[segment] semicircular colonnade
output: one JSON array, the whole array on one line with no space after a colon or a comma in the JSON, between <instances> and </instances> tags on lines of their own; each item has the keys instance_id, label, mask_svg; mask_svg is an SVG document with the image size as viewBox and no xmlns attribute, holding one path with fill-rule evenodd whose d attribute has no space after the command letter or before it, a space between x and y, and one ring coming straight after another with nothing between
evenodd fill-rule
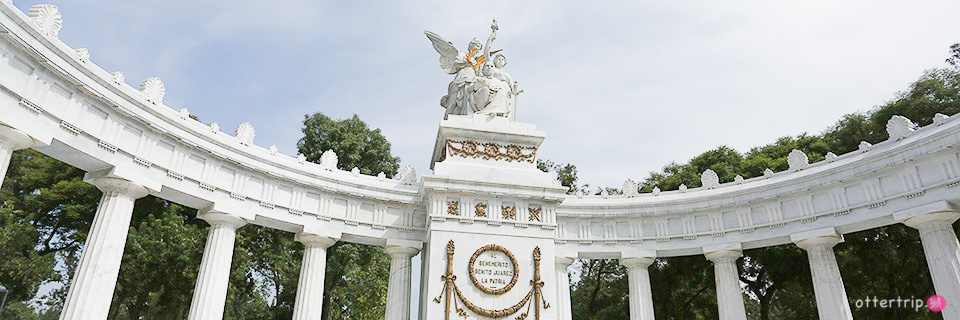
<instances>
[{"instance_id":1,"label":"semicircular colonnade","mask_svg":"<svg viewBox=\"0 0 960 320\"><path fill-rule=\"evenodd\" d=\"M13 150L31 148L88 172L84 179L104 192L60 319L105 319L116 281L134 200L149 194L193 208L211 225L190 311L190 319L222 319L235 231L247 223L293 232L305 248L294 319L312 319L321 312L325 250L337 240L383 246L392 257L386 319L409 318L411 285L420 283L422 292L428 291L427 269L417 282L410 276L410 261L431 239L430 231L446 223L536 231L552 244L543 250L548 262L548 296L555 301L557 319L571 319L566 268L577 258L617 258L629 269L631 319L653 319L648 267L656 257L704 255L714 263L721 319L745 319L735 261L747 249L795 243L808 252L820 319L851 319L850 311L832 248L848 233L901 222L919 230L936 292L950 301L960 301L960 249L951 225L959 216L956 203L960 198L960 119L938 114L933 124L921 128L899 115L888 122L889 140L873 145L863 142L859 150L810 164L802 152L791 153L789 170L721 184L712 171L703 173L703 186L675 191L617 195L569 195L552 179L512 185L511 179L480 181L440 174L440 169L419 179L410 166L397 180L340 170L331 151L317 164L253 144L254 128L245 123L231 135L192 119L186 109L176 110L163 105L164 88L160 78L148 78L137 88L126 83L121 72L107 72L89 61L87 49L73 49L57 38L62 19L55 5L38 5L25 14L5 0L0 5L0 178L5 173ZM531 125L452 116L440 124L453 137L472 126L492 125L517 135L535 151L546 135ZM451 140L437 139L437 166L453 155ZM942 312L946 319L960 319L960 307L950 306ZM532 164L519 161L501 169L526 172ZM489 214L466 215L482 206ZM423 292L421 314L427 303Z\"/></svg>"}]
</instances>

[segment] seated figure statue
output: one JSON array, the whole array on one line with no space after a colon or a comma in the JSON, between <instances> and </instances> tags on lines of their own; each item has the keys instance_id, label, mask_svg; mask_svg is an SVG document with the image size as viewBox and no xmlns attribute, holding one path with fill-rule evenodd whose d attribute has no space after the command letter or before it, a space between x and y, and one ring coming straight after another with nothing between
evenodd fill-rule
<instances>
[{"instance_id":1,"label":"seated figure statue","mask_svg":"<svg viewBox=\"0 0 960 320\"><path fill-rule=\"evenodd\" d=\"M508 73L503 70L507 60L503 54L497 54L494 59L490 59L492 41L496 38L497 25L495 20L492 26L493 31L488 40L486 46L482 46L478 39L473 39L468 46L467 53L461 53L452 43L429 31L425 31L437 52L441 54L440 63L443 70L449 74L456 74L448 86L448 93L441 98L441 106L446 109L445 116L452 114L461 115L481 114L508 117L510 112L511 98L517 93L517 89ZM477 55L482 48L484 55Z\"/></svg>"}]
</instances>

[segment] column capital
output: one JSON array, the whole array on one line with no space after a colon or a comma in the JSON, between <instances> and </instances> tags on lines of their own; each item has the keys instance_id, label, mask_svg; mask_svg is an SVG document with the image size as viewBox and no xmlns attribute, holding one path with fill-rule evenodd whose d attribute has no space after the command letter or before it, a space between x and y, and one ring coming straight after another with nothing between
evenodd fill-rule
<instances>
[{"instance_id":1,"label":"column capital","mask_svg":"<svg viewBox=\"0 0 960 320\"><path fill-rule=\"evenodd\" d=\"M561 265L565 267L564 268L568 267L575 261L576 257L571 255L561 255L555 257L555 264L559 266Z\"/></svg>"},{"instance_id":2,"label":"column capital","mask_svg":"<svg viewBox=\"0 0 960 320\"><path fill-rule=\"evenodd\" d=\"M420 241L403 240L395 239L387 239L385 247L385 252L392 256L399 255L403 256L412 257L419 253L423 245Z\"/></svg>"},{"instance_id":3,"label":"column capital","mask_svg":"<svg viewBox=\"0 0 960 320\"><path fill-rule=\"evenodd\" d=\"M21 131L5 125L0 124L0 144L6 144L10 146L13 150L23 149L35 145L36 143L33 139L26 134Z\"/></svg>"},{"instance_id":4,"label":"column capital","mask_svg":"<svg viewBox=\"0 0 960 320\"><path fill-rule=\"evenodd\" d=\"M139 199L149 194L149 190L146 188L140 185L124 179L111 177L101 177L87 181L95 186L104 193L118 193L129 197L133 199Z\"/></svg>"},{"instance_id":5,"label":"column capital","mask_svg":"<svg viewBox=\"0 0 960 320\"><path fill-rule=\"evenodd\" d=\"M336 243L340 239L331 237L314 234L310 233L300 232L295 235L295 240L302 243L308 247L318 247L327 248L331 246Z\"/></svg>"},{"instance_id":6,"label":"column capital","mask_svg":"<svg viewBox=\"0 0 960 320\"><path fill-rule=\"evenodd\" d=\"M738 259L743 256L742 251L738 250L723 250L721 251L714 251L705 253L706 258L714 263L730 262L734 262Z\"/></svg>"},{"instance_id":7,"label":"column capital","mask_svg":"<svg viewBox=\"0 0 960 320\"><path fill-rule=\"evenodd\" d=\"M641 268L646 268L650 266L654 262L655 258L651 257L631 257L627 258L620 258L620 264L630 269Z\"/></svg>"},{"instance_id":8,"label":"column capital","mask_svg":"<svg viewBox=\"0 0 960 320\"><path fill-rule=\"evenodd\" d=\"M924 229L944 225L950 225L960 218L960 213L957 206L947 201L940 201L905 210L899 211L893 214L894 219L914 229Z\"/></svg>"},{"instance_id":9,"label":"column capital","mask_svg":"<svg viewBox=\"0 0 960 320\"><path fill-rule=\"evenodd\" d=\"M116 167L116 166L100 170L86 172L82 181L96 185L102 190L106 191L98 185L96 181L107 178L113 178L127 181L133 184L138 185L148 190L148 192L159 192L162 188L162 183L147 176L136 169L132 169L128 167Z\"/></svg>"},{"instance_id":10,"label":"column capital","mask_svg":"<svg viewBox=\"0 0 960 320\"><path fill-rule=\"evenodd\" d=\"M244 219L237 216L225 213L213 211L206 210L202 210L197 217L205 221L212 226L217 225L222 225L231 226L235 229L243 226L247 223Z\"/></svg>"},{"instance_id":11,"label":"column capital","mask_svg":"<svg viewBox=\"0 0 960 320\"><path fill-rule=\"evenodd\" d=\"M833 228L828 228L818 229L790 235L791 241L803 249L807 250L818 247L832 247L841 242L843 242L843 236Z\"/></svg>"}]
</instances>

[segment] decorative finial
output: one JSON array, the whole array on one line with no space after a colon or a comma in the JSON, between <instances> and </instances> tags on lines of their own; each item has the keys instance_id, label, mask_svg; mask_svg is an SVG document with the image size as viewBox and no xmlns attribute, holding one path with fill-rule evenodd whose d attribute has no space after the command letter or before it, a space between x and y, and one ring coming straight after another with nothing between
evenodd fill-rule
<instances>
[{"instance_id":1,"label":"decorative finial","mask_svg":"<svg viewBox=\"0 0 960 320\"><path fill-rule=\"evenodd\" d=\"M627 179L623 184L622 189L624 195L628 197L633 197L639 195L638 184L631 179Z\"/></svg>"},{"instance_id":2,"label":"decorative finial","mask_svg":"<svg viewBox=\"0 0 960 320\"><path fill-rule=\"evenodd\" d=\"M716 172L710 169L706 169L701 175L701 180L702 186L706 189L711 189L715 188L719 186L719 178Z\"/></svg>"},{"instance_id":3,"label":"decorative finial","mask_svg":"<svg viewBox=\"0 0 960 320\"><path fill-rule=\"evenodd\" d=\"M797 171L801 170L805 168L809 165L809 159L807 155L803 152L797 149L793 149L788 155L787 160L790 171Z\"/></svg>"},{"instance_id":4,"label":"decorative finial","mask_svg":"<svg viewBox=\"0 0 960 320\"><path fill-rule=\"evenodd\" d=\"M894 115L888 121L886 125L886 130L890 139L895 141L910 136L918 127L917 125L907 118L899 115Z\"/></svg>"},{"instance_id":5,"label":"decorative finial","mask_svg":"<svg viewBox=\"0 0 960 320\"><path fill-rule=\"evenodd\" d=\"M942 125L951 117L941 113L937 113L933 118L933 123L938 126Z\"/></svg>"},{"instance_id":6,"label":"decorative finial","mask_svg":"<svg viewBox=\"0 0 960 320\"><path fill-rule=\"evenodd\" d=\"M336 170L338 163L338 157L336 153L331 149L326 151L321 155L320 164L321 167L327 170Z\"/></svg>"},{"instance_id":7,"label":"decorative finial","mask_svg":"<svg viewBox=\"0 0 960 320\"><path fill-rule=\"evenodd\" d=\"M116 71L118 72L111 73L111 75L113 79L114 82L118 84L123 84L125 80L125 78L122 72L120 71Z\"/></svg>"},{"instance_id":8,"label":"decorative finial","mask_svg":"<svg viewBox=\"0 0 960 320\"><path fill-rule=\"evenodd\" d=\"M61 30L63 21L61 13L59 11L57 6L50 4L37 4L29 9L28 16L33 19L34 24L40 32L41 34L56 38Z\"/></svg>"},{"instance_id":9,"label":"decorative finial","mask_svg":"<svg viewBox=\"0 0 960 320\"><path fill-rule=\"evenodd\" d=\"M85 63L89 61L90 56L89 52L87 48L81 48L75 50L76 54L77 54L77 58L80 62Z\"/></svg>"},{"instance_id":10,"label":"decorative finial","mask_svg":"<svg viewBox=\"0 0 960 320\"><path fill-rule=\"evenodd\" d=\"M235 131L235 137L241 144L248 145L252 144L255 137L255 130L250 122L244 122L237 127Z\"/></svg>"},{"instance_id":11,"label":"decorative finial","mask_svg":"<svg viewBox=\"0 0 960 320\"><path fill-rule=\"evenodd\" d=\"M407 165L400 171L399 175L399 179L402 184L408 185L412 185L416 184L417 179L417 175L416 171L412 165Z\"/></svg>"},{"instance_id":12,"label":"decorative finial","mask_svg":"<svg viewBox=\"0 0 960 320\"><path fill-rule=\"evenodd\" d=\"M162 101L165 94L165 87L160 78L158 77L151 77L141 82L140 87L141 95L148 101L156 105L162 104Z\"/></svg>"}]
</instances>

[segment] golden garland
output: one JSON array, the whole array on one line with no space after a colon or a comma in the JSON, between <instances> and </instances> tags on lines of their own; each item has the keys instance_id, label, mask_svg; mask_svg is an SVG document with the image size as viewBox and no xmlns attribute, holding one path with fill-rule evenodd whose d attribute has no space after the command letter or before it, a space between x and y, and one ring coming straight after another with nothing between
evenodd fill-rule
<instances>
[{"instance_id":1,"label":"golden garland","mask_svg":"<svg viewBox=\"0 0 960 320\"><path fill-rule=\"evenodd\" d=\"M450 151L451 155L456 155L465 158L482 158L486 160L490 159L522 162L525 161L531 163L535 161L537 149L534 147L522 146L514 144L503 145L493 142L482 143L471 140L447 140L446 144ZM530 151L530 154L524 154L524 151ZM461 147L453 146L460 143ZM483 146L483 151L478 147Z\"/></svg>"},{"instance_id":2,"label":"golden garland","mask_svg":"<svg viewBox=\"0 0 960 320\"><path fill-rule=\"evenodd\" d=\"M542 289L544 282L540 280L540 272L539 268L541 257L539 246L535 248L533 253L534 259L534 277L530 282L531 286L531 290L516 304L508 308L496 310L491 310L482 308L471 302L466 298L455 283L456 277L453 273L453 265L454 243L451 239L447 245L447 273L440 278L444 281L444 287L439 296L432 300L436 303L441 303L441 298L445 297L446 304L445 313L445 319L450 320L451 302L453 303L453 308L459 316L466 318L469 316L465 310L459 307L458 301L463 303L464 307L478 315L491 318L500 318L509 316L515 314L526 305L528 309L514 318L518 320L526 319L530 313L530 309L533 308L535 320L540 320L541 303L544 309L550 308L550 304L546 302L542 295Z\"/></svg>"}]
</instances>

